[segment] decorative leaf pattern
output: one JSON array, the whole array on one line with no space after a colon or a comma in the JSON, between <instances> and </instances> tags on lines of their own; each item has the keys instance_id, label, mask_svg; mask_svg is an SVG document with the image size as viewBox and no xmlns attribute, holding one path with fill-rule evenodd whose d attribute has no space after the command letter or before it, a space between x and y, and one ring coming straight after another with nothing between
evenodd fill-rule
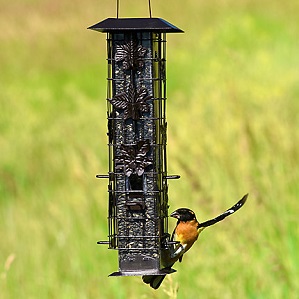
<instances>
[{"instance_id":1,"label":"decorative leaf pattern","mask_svg":"<svg viewBox=\"0 0 299 299\"><path fill-rule=\"evenodd\" d=\"M143 174L146 167L152 164L151 159L147 155L150 149L150 145L148 140L143 141L143 140L134 145L121 145L120 150L120 154L115 159L116 169L123 169L127 177L129 177L133 174L137 174L139 177Z\"/></svg>"},{"instance_id":2,"label":"decorative leaf pattern","mask_svg":"<svg viewBox=\"0 0 299 299\"><path fill-rule=\"evenodd\" d=\"M153 97L148 94L148 90L144 87L136 87L135 83L136 81L136 73L140 71L144 66L145 56L147 49L141 45L140 46L136 40L131 40L126 43L116 45L115 54L115 62L122 63L122 67L124 71L130 71L130 83L128 87L124 81L124 92L117 94L112 98L108 99L115 109L119 109L123 110L123 118L125 119L140 120L142 113L149 112L149 106L148 101ZM119 152L115 157L115 170L120 170L124 171L125 175L130 178L131 189L142 189L143 185L141 177L147 167L153 164L152 158L147 154L150 152L151 148L149 140L142 140L133 145L127 145L121 144L119 148Z\"/></svg>"},{"instance_id":3,"label":"decorative leaf pattern","mask_svg":"<svg viewBox=\"0 0 299 299\"><path fill-rule=\"evenodd\" d=\"M119 62L123 61L123 68L126 70L132 70L141 69L144 65L144 57L147 50L147 49L140 45L137 45L136 41L131 40L131 41L127 42L129 43L116 45L115 62Z\"/></svg>"},{"instance_id":4,"label":"decorative leaf pattern","mask_svg":"<svg viewBox=\"0 0 299 299\"><path fill-rule=\"evenodd\" d=\"M124 118L127 119L131 118L135 120L136 120L140 119L142 111L143 112L147 112L149 109L148 105L146 102L152 98L151 96L147 95L148 93L146 88L140 88L136 90L131 83L129 86L128 92L124 92L117 95L113 98L108 100L110 101L110 102L115 108L124 110Z\"/></svg>"}]
</instances>

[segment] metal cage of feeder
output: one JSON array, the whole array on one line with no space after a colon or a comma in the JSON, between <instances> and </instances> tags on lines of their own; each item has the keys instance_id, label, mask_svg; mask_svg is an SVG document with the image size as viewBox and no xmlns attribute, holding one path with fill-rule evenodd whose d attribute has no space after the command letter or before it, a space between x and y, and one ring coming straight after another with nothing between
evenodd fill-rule
<instances>
[{"instance_id":1,"label":"metal cage of feeder","mask_svg":"<svg viewBox=\"0 0 299 299\"><path fill-rule=\"evenodd\" d=\"M108 67L107 90L107 102L109 162L109 174L96 176L109 178L108 191L109 195L108 212L108 224L109 230L108 241L99 241L98 244L108 244L110 249L118 249L119 271L111 274L117 276L127 275L166 274L174 270L164 270L161 264L161 250L169 243L168 224L168 179L180 177L167 175L166 138L166 33L183 31L161 18L109 18L88 28L107 34L107 61Z\"/></svg>"}]
</instances>

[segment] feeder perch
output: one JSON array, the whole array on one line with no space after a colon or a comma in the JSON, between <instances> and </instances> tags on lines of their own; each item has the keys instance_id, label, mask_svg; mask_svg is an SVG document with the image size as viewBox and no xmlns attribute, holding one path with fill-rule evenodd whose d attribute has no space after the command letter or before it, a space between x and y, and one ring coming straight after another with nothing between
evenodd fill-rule
<instances>
[{"instance_id":1,"label":"feeder perch","mask_svg":"<svg viewBox=\"0 0 299 299\"><path fill-rule=\"evenodd\" d=\"M161 18L109 18L88 28L107 34L107 63L108 67L107 92L108 141L109 155L109 175L97 175L98 178L105 178L109 179L108 188L109 199L108 206L108 241L99 241L98 244L107 244L109 248L118 250L119 266L119 271L110 275L114 276L143 275L149 274L156 275L172 273L173 269L165 270L161 264L161 252L170 245L168 230L168 180L179 178L179 176L167 176L166 141L166 38L166 33L177 33L183 31Z\"/></svg>"}]
</instances>

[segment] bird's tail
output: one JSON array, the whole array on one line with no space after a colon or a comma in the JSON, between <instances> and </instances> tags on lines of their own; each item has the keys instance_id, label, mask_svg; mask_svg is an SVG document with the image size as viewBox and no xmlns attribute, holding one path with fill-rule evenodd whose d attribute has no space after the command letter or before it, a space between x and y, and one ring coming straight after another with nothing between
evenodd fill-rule
<instances>
[{"instance_id":1,"label":"bird's tail","mask_svg":"<svg viewBox=\"0 0 299 299\"><path fill-rule=\"evenodd\" d=\"M164 275L146 275L142 276L142 279L144 283L149 284L152 288L157 289L159 288L164 279L166 275L166 274Z\"/></svg>"}]
</instances>

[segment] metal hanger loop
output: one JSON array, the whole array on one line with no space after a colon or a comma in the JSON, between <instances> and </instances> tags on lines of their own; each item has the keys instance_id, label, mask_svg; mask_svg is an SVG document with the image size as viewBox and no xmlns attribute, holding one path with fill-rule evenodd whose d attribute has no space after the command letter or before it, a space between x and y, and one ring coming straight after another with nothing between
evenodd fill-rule
<instances>
[{"instance_id":1,"label":"metal hanger loop","mask_svg":"<svg viewBox=\"0 0 299 299\"><path fill-rule=\"evenodd\" d=\"M148 4L149 14L150 18L152 18L152 13L151 4L151 0L148 0ZM116 7L116 14L118 20L119 17L119 6L120 0L117 0Z\"/></svg>"}]
</instances>

